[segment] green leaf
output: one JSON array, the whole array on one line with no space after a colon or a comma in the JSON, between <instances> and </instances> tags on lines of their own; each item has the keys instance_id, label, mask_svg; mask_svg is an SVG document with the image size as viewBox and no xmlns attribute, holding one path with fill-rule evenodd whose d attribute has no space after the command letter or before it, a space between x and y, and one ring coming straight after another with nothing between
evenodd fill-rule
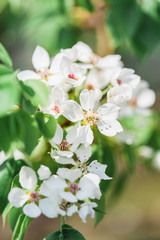
<instances>
[{"instance_id":1,"label":"green leaf","mask_svg":"<svg viewBox=\"0 0 160 240\"><path fill-rule=\"evenodd\" d=\"M13 232L17 222L17 220L21 214L23 214L22 208L18 208L12 207L10 211L9 212L8 217L8 221L10 228L12 231Z\"/></svg>"},{"instance_id":2,"label":"green leaf","mask_svg":"<svg viewBox=\"0 0 160 240\"><path fill-rule=\"evenodd\" d=\"M12 67L12 61L8 53L2 44L0 42L0 59L2 62L10 67Z\"/></svg>"},{"instance_id":3,"label":"green leaf","mask_svg":"<svg viewBox=\"0 0 160 240\"><path fill-rule=\"evenodd\" d=\"M24 111L31 115L35 114L37 110L37 107L33 106L31 102L25 97L23 96L21 100L21 106Z\"/></svg>"},{"instance_id":4,"label":"green leaf","mask_svg":"<svg viewBox=\"0 0 160 240\"><path fill-rule=\"evenodd\" d=\"M0 76L0 102L2 103L0 109L0 116L4 116L9 112L13 110L13 106L19 103L19 90L16 78L14 74L8 74Z\"/></svg>"},{"instance_id":5,"label":"green leaf","mask_svg":"<svg viewBox=\"0 0 160 240\"><path fill-rule=\"evenodd\" d=\"M44 240L59 240L57 239L62 240L85 240L85 239L82 234L75 229L70 226L65 224L65 225L62 226L62 233L61 231L57 231L52 233L47 236Z\"/></svg>"},{"instance_id":6,"label":"green leaf","mask_svg":"<svg viewBox=\"0 0 160 240\"><path fill-rule=\"evenodd\" d=\"M12 207L11 203L8 203L5 208L2 215L3 226L5 226L6 221L7 217L8 214Z\"/></svg>"},{"instance_id":7,"label":"green leaf","mask_svg":"<svg viewBox=\"0 0 160 240\"><path fill-rule=\"evenodd\" d=\"M21 214L18 218L17 222L15 226L12 238L12 240L22 240L29 224L32 220L32 218L30 218L27 216L23 214Z\"/></svg>"},{"instance_id":8,"label":"green leaf","mask_svg":"<svg viewBox=\"0 0 160 240\"><path fill-rule=\"evenodd\" d=\"M128 181L129 175L129 173L125 171L124 171L119 174L119 175L115 180L115 182L112 193L109 200L111 203L112 205L114 199L116 202L118 198L119 198L123 191Z\"/></svg>"},{"instance_id":9,"label":"green leaf","mask_svg":"<svg viewBox=\"0 0 160 240\"><path fill-rule=\"evenodd\" d=\"M39 80L27 80L23 82L20 82L21 87L24 94L26 98L30 100L33 105L37 107L38 105L45 106L47 104L49 95L49 90L45 83Z\"/></svg>"},{"instance_id":10,"label":"green leaf","mask_svg":"<svg viewBox=\"0 0 160 240\"><path fill-rule=\"evenodd\" d=\"M36 146L37 146L39 137L39 133L37 123L34 118L33 118L26 113L20 110L18 113L20 114L16 114L16 120L18 124L19 139L24 143L24 151L28 154L30 155Z\"/></svg>"},{"instance_id":11,"label":"green leaf","mask_svg":"<svg viewBox=\"0 0 160 240\"><path fill-rule=\"evenodd\" d=\"M8 194L11 188L12 181L15 176L19 171L20 169L16 163L16 161L12 159L8 159L1 165L0 166L0 199L0 213L2 213L7 205L8 203Z\"/></svg>"},{"instance_id":12,"label":"green leaf","mask_svg":"<svg viewBox=\"0 0 160 240\"><path fill-rule=\"evenodd\" d=\"M56 121L54 117L48 114L44 114L41 112L37 112L35 117L36 117L37 122L40 130L42 134L46 139L50 139L54 136L56 129L57 125Z\"/></svg>"},{"instance_id":13,"label":"green leaf","mask_svg":"<svg viewBox=\"0 0 160 240\"><path fill-rule=\"evenodd\" d=\"M13 70L2 64L0 64L0 76L3 75L13 73Z\"/></svg>"},{"instance_id":14,"label":"green leaf","mask_svg":"<svg viewBox=\"0 0 160 240\"><path fill-rule=\"evenodd\" d=\"M98 207L96 207L95 212L95 221L94 225L97 226L98 224L103 218L105 214L105 194L102 194L101 198L99 199L101 200L95 200L94 203L95 201L98 205Z\"/></svg>"},{"instance_id":15,"label":"green leaf","mask_svg":"<svg viewBox=\"0 0 160 240\"><path fill-rule=\"evenodd\" d=\"M126 160L126 164L128 168L129 171L132 172L135 170L136 164L136 157L135 150L134 146L130 145L124 144L123 148L123 152L122 155L124 154L125 160Z\"/></svg>"},{"instance_id":16,"label":"green leaf","mask_svg":"<svg viewBox=\"0 0 160 240\"><path fill-rule=\"evenodd\" d=\"M0 118L0 124L1 128L0 135L0 148L6 152L7 153L11 151L13 152L15 149L20 147L21 150L28 154L30 154L37 145L38 144L39 134L38 126L36 120L25 112L21 110L17 110L10 115L3 118Z\"/></svg>"}]
</instances>

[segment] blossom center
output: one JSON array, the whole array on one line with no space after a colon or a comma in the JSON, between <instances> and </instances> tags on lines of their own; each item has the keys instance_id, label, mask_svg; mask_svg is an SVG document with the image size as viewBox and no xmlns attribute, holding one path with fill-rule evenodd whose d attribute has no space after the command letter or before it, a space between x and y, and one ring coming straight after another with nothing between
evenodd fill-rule
<instances>
[{"instance_id":1,"label":"blossom center","mask_svg":"<svg viewBox=\"0 0 160 240\"><path fill-rule=\"evenodd\" d=\"M48 81L48 76L53 74L50 74L49 69L45 68L47 69L45 69L42 71L40 71L36 70L36 72L40 75L41 79L43 79L47 81Z\"/></svg>"},{"instance_id":2,"label":"blossom center","mask_svg":"<svg viewBox=\"0 0 160 240\"><path fill-rule=\"evenodd\" d=\"M55 106L51 109L57 114L61 113L60 112L60 110L58 106L57 105L53 105Z\"/></svg>"},{"instance_id":3,"label":"blossom center","mask_svg":"<svg viewBox=\"0 0 160 240\"><path fill-rule=\"evenodd\" d=\"M120 86L122 82L120 79L117 79L117 82Z\"/></svg>"},{"instance_id":4,"label":"blossom center","mask_svg":"<svg viewBox=\"0 0 160 240\"><path fill-rule=\"evenodd\" d=\"M79 188L77 184L75 183L71 183L70 182L69 187L70 192L75 193Z\"/></svg>"},{"instance_id":5,"label":"blossom center","mask_svg":"<svg viewBox=\"0 0 160 240\"><path fill-rule=\"evenodd\" d=\"M65 210L63 211L67 210L67 207L68 209L71 205L72 204L68 202L67 203L64 199L60 205L59 204L60 209Z\"/></svg>"},{"instance_id":6,"label":"blossom center","mask_svg":"<svg viewBox=\"0 0 160 240\"><path fill-rule=\"evenodd\" d=\"M39 196L38 192L32 192L28 195L30 195L30 199L29 197L30 202L37 202L39 200Z\"/></svg>"},{"instance_id":7,"label":"blossom center","mask_svg":"<svg viewBox=\"0 0 160 240\"><path fill-rule=\"evenodd\" d=\"M59 145L60 150L65 151L69 150L69 143L67 141L63 140Z\"/></svg>"},{"instance_id":8,"label":"blossom center","mask_svg":"<svg viewBox=\"0 0 160 240\"><path fill-rule=\"evenodd\" d=\"M78 78L75 78L77 77L73 74L68 74L68 78L75 80L78 80Z\"/></svg>"},{"instance_id":9,"label":"blossom center","mask_svg":"<svg viewBox=\"0 0 160 240\"><path fill-rule=\"evenodd\" d=\"M84 116L83 125L91 124L89 125L92 126L96 125L99 120L97 112L91 111L92 112L88 112L84 111Z\"/></svg>"}]
</instances>

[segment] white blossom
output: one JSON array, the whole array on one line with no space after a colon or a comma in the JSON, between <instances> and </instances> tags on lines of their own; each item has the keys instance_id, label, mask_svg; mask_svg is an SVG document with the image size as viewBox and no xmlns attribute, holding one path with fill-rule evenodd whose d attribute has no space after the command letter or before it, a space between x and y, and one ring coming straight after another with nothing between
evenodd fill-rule
<instances>
[{"instance_id":1,"label":"white blossom","mask_svg":"<svg viewBox=\"0 0 160 240\"><path fill-rule=\"evenodd\" d=\"M101 91L99 89L93 90L88 90L86 89L81 92L80 96L80 100L81 106L76 102L72 100L67 100L65 103L63 115L69 120L73 122L76 122L80 120L83 120L82 125L88 125L92 128L95 124L96 125L101 133L107 136L115 136L117 132L121 132L122 128L120 124L117 120L119 114L120 108L113 104L109 103L104 104L97 108L97 106L102 95Z\"/></svg>"},{"instance_id":2,"label":"white blossom","mask_svg":"<svg viewBox=\"0 0 160 240\"><path fill-rule=\"evenodd\" d=\"M95 212L93 208L97 207L97 204L93 202L88 202L90 201L83 203L81 206L79 211L78 212L79 215L84 223L86 223L86 217L89 216L92 218L94 218L95 214Z\"/></svg>"},{"instance_id":3,"label":"white blossom","mask_svg":"<svg viewBox=\"0 0 160 240\"><path fill-rule=\"evenodd\" d=\"M63 88L59 86L56 86L51 89L51 92L49 96L49 100L47 106L43 107L40 107L40 110L45 113L47 113L53 115L56 119L61 115L63 114L63 107L65 100L66 102L67 96L67 95Z\"/></svg>"},{"instance_id":4,"label":"white blossom","mask_svg":"<svg viewBox=\"0 0 160 240\"><path fill-rule=\"evenodd\" d=\"M48 54L46 50L40 46L37 46L32 56L32 63L35 70L35 72L30 70L27 70L19 72L17 76L19 80L23 81L33 79L37 80L41 80L46 84L50 86L53 86L61 84L62 80L63 79L57 78L55 78L55 73L57 73L57 72L54 68L53 64L51 62L51 66L49 69L50 63L50 59Z\"/></svg>"}]
</instances>

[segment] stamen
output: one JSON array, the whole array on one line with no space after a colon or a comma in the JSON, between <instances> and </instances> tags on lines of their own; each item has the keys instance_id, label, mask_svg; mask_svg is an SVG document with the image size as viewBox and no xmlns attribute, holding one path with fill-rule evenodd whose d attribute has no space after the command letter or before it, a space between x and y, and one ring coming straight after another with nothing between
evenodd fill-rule
<instances>
[{"instance_id":1,"label":"stamen","mask_svg":"<svg viewBox=\"0 0 160 240\"><path fill-rule=\"evenodd\" d=\"M60 150L65 151L69 150L69 143L67 141L63 140L59 145Z\"/></svg>"},{"instance_id":2,"label":"stamen","mask_svg":"<svg viewBox=\"0 0 160 240\"><path fill-rule=\"evenodd\" d=\"M69 190L73 193L75 193L79 188L77 184L75 183L70 183L69 186Z\"/></svg>"},{"instance_id":3,"label":"stamen","mask_svg":"<svg viewBox=\"0 0 160 240\"><path fill-rule=\"evenodd\" d=\"M68 78L75 80L78 80L78 78L75 78L77 77L73 74L68 74Z\"/></svg>"}]
</instances>

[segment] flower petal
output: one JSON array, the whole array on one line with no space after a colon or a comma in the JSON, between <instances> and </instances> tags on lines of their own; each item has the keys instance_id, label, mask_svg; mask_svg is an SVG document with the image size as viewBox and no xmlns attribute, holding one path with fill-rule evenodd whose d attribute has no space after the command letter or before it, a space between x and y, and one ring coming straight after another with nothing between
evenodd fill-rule
<instances>
[{"instance_id":1,"label":"flower petal","mask_svg":"<svg viewBox=\"0 0 160 240\"><path fill-rule=\"evenodd\" d=\"M76 48L77 52L77 60L81 61L82 62L87 62L89 63L92 59L93 54L92 50L88 45L81 41L78 42L78 43L73 46L73 48Z\"/></svg>"},{"instance_id":2,"label":"flower petal","mask_svg":"<svg viewBox=\"0 0 160 240\"><path fill-rule=\"evenodd\" d=\"M77 202L77 198L70 192L64 192L66 191L62 192L61 191L60 195L62 198L63 199L67 201L68 202Z\"/></svg>"},{"instance_id":3,"label":"flower petal","mask_svg":"<svg viewBox=\"0 0 160 240\"><path fill-rule=\"evenodd\" d=\"M78 212L78 208L75 204L73 205L67 209L67 216L71 216L75 213Z\"/></svg>"},{"instance_id":4,"label":"flower petal","mask_svg":"<svg viewBox=\"0 0 160 240\"><path fill-rule=\"evenodd\" d=\"M48 198L44 198L46 199L40 199L39 202L39 207L44 215L49 218L56 218L58 215L58 204L53 198L53 201L52 201Z\"/></svg>"},{"instance_id":5,"label":"flower petal","mask_svg":"<svg viewBox=\"0 0 160 240\"><path fill-rule=\"evenodd\" d=\"M24 214L32 218L36 218L40 216L41 215L41 211L39 207L34 203L28 203L30 204L26 204L23 208L23 210Z\"/></svg>"},{"instance_id":6,"label":"flower petal","mask_svg":"<svg viewBox=\"0 0 160 240\"><path fill-rule=\"evenodd\" d=\"M54 143L55 144L59 145L62 141L63 139L63 131L59 124L57 124L57 126L56 131L54 136L50 141L49 139L50 144L54 147Z\"/></svg>"},{"instance_id":7,"label":"flower petal","mask_svg":"<svg viewBox=\"0 0 160 240\"><path fill-rule=\"evenodd\" d=\"M76 102L72 100L67 100L64 104L64 110L63 114L65 118L66 118L70 121L72 122L76 122L83 119L84 118L83 113L83 111L80 105Z\"/></svg>"},{"instance_id":8,"label":"flower petal","mask_svg":"<svg viewBox=\"0 0 160 240\"><path fill-rule=\"evenodd\" d=\"M82 145L75 151L76 157L77 155L78 161L79 159L82 164L84 164L82 163L89 161L87 160L91 157L92 151L91 150L91 146L86 147L83 145Z\"/></svg>"},{"instance_id":9,"label":"flower petal","mask_svg":"<svg viewBox=\"0 0 160 240\"><path fill-rule=\"evenodd\" d=\"M64 164L69 164L76 165L74 160L73 159L73 158L65 156L60 156L55 152L54 151L51 155L51 157L55 159L57 163ZM58 152L60 152L59 150ZM73 153L72 154L73 156Z\"/></svg>"},{"instance_id":10,"label":"flower petal","mask_svg":"<svg viewBox=\"0 0 160 240\"><path fill-rule=\"evenodd\" d=\"M39 168L37 173L38 173L40 181L41 180L43 180L49 178L51 174L51 172L49 168L43 165L41 165L40 168Z\"/></svg>"},{"instance_id":11,"label":"flower petal","mask_svg":"<svg viewBox=\"0 0 160 240\"><path fill-rule=\"evenodd\" d=\"M115 136L118 133L123 131L123 129L120 123L116 120L115 120L111 122L107 121L109 122L99 121L97 124L97 126L99 130L103 135L113 137L111 136Z\"/></svg>"},{"instance_id":12,"label":"flower petal","mask_svg":"<svg viewBox=\"0 0 160 240\"><path fill-rule=\"evenodd\" d=\"M81 143L82 143L87 147L89 145L91 145L94 139L93 132L91 129L90 125L85 125L87 126L82 126L80 134L81 138Z\"/></svg>"},{"instance_id":13,"label":"flower petal","mask_svg":"<svg viewBox=\"0 0 160 240\"><path fill-rule=\"evenodd\" d=\"M64 179L66 179L70 181L72 183L76 181L82 174L82 171L79 169L71 169L63 168L59 168L57 172L58 175Z\"/></svg>"},{"instance_id":14,"label":"flower petal","mask_svg":"<svg viewBox=\"0 0 160 240\"><path fill-rule=\"evenodd\" d=\"M102 92L98 89L94 90L90 90L90 92L88 89L84 89L80 94L80 102L82 106L83 109L87 111L91 111L94 110L97 105L99 101L102 96Z\"/></svg>"},{"instance_id":15,"label":"flower petal","mask_svg":"<svg viewBox=\"0 0 160 240\"><path fill-rule=\"evenodd\" d=\"M11 204L17 208L21 207L26 203L29 198L29 197L30 196L21 189L16 187L12 189L11 189L10 193L9 191L8 199Z\"/></svg>"},{"instance_id":16,"label":"flower petal","mask_svg":"<svg viewBox=\"0 0 160 240\"><path fill-rule=\"evenodd\" d=\"M22 71L17 74L17 78L22 81L36 79L38 80L41 79L40 75L39 75L33 71L29 70L24 70L26 71Z\"/></svg>"},{"instance_id":17,"label":"flower petal","mask_svg":"<svg viewBox=\"0 0 160 240\"><path fill-rule=\"evenodd\" d=\"M120 110L120 107L117 106L111 103L107 103L102 105L98 108L98 114L99 118L103 120L104 121L108 121L113 120L118 118Z\"/></svg>"},{"instance_id":18,"label":"flower petal","mask_svg":"<svg viewBox=\"0 0 160 240\"><path fill-rule=\"evenodd\" d=\"M94 218L95 212L93 209L93 208L97 207L97 204L93 202L86 202L82 204L80 210L79 209L78 213L84 223L86 223L86 217L89 216L92 218Z\"/></svg>"},{"instance_id":19,"label":"flower petal","mask_svg":"<svg viewBox=\"0 0 160 240\"><path fill-rule=\"evenodd\" d=\"M105 169L106 171L107 166L106 164L102 164L100 163L96 160L94 160L94 162L93 160L87 168L87 170L91 173L98 175L100 179L109 180L113 178L111 177L110 177L105 174Z\"/></svg>"},{"instance_id":20,"label":"flower petal","mask_svg":"<svg viewBox=\"0 0 160 240\"><path fill-rule=\"evenodd\" d=\"M45 69L49 67L50 63L50 58L46 50L40 46L37 46L32 56L32 63L33 65L36 70L40 70L40 71Z\"/></svg>"},{"instance_id":21,"label":"flower petal","mask_svg":"<svg viewBox=\"0 0 160 240\"><path fill-rule=\"evenodd\" d=\"M37 183L37 177L35 172L29 167L23 166L20 171L19 176L19 181L21 185L23 188L31 191L35 190Z\"/></svg>"},{"instance_id":22,"label":"flower petal","mask_svg":"<svg viewBox=\"0 0 160 240\"><path fill-rule=\"evenodd\" d=\"M97 175L90 173L89 173L85 175L80 179L79 183L79 187L80 189L81 190L77 191L76 196L79 200L84 200L88 198L95 199L95 198L100 199L101 195L100 189L99 187L100 179Z\"/></svg>"}]
</instances>

